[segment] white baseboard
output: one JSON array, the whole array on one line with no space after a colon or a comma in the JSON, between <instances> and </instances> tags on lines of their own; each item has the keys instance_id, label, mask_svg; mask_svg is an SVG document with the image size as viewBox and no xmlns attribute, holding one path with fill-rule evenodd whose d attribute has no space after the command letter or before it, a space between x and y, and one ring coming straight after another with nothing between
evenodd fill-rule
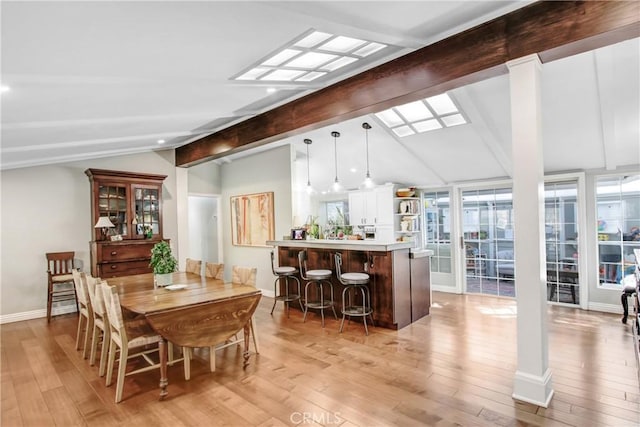
<instances>
[{"instance_id":1,"label":"white baseboard","mask_svg":"<svg viewBox=\"0 0 640 427\"><path fill-rule=\"evenodd\" d=\"M0 324L12 323L15 322L35 319L42 318L46 318L46 308L24 312L15 313L4 315L0 315ZM54 307L52 310L52 316L73 313L77 312L75 304L68 304L58 307Z\"/></svg>"},{"instance_id":2,"label":"white baseboard","mask_svg":"<svg viewBox=\"0 0 640 427\"><path fill-rule=\"evenodd\" d=\"M623 314L622 304L610 304L590 302L588 304L588 310L618 314ZM630 306L630 312L634 308Z\"/></svg>"},{"instance_id":3,"label":"white baseboard","mask_svg":"<svg viewBox=\"0 0 640 427\"><path fill-rule=\"evenodd\" d=\"M271 290L260 289L262 293L263 296L271 298L274 298L274 292L275 291Z\"/></svg>"},{"instance_id":4,"label":"white baseboard","mask_svg":"<svg viewBox=\"0 0 640 427\"><path fill-rule=\"evenodd\" d=\"M433 285L432 283L431 288L432 292L433 291L451 293L458 293L455 287L440 285Z\"/></svg>"}]
</instances>

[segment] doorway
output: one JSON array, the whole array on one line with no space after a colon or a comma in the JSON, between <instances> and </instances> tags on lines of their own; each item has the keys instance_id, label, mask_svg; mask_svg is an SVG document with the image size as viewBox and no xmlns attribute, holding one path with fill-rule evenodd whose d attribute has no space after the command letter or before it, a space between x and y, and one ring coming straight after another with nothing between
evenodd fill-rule
<instances>
[{"instance_id":1,"label":"doorway","mask_svg":"<svg viewBox=\"0 0 640 427\"><path fill-rule=\"evenodd\" d=\"M424 236L425 248L433 251L431 258L431 271L433 283L451 287L455 286L455 276L454 259L452 250L453 232L451 225L452 217L451 191L447 189L431 190L424 191L422 195L424 214Z\"/></svg>"},{"instance_id":2,"label":"doorway","mask_svg":"<svg viewBox=\"0 0 640 427\"><path fill-rule=\"evenodd\" d=\"M203 260L203 262L209 262L220 263L222 259L221 234L219 228L219 196L188 195L188 202L189 245L188 258Z\"/></svg>"},{"instance_id":3,"label":"doorway","mask_svg":"<svg viewBox=\"0 0 640 427\"><path fill-rule=\"evenodd\" d=\"M462 192L462 237L464 256L464 272L466 292L498 296L515 297L515 277L513 211L512 188L469 189Z\"/></svg>"}]
</instances>

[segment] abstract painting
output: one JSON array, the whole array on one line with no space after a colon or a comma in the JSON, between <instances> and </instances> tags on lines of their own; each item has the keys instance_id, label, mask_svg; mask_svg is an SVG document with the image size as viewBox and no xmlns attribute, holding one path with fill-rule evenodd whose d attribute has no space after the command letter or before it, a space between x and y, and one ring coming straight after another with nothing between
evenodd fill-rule
<instances>
[{"instance_id":1,"label":"abstract painting","mask_svg":"<svg viewBox=\"0 0 640 427\"><path fill-rule=\"evenodd\" d=\"M274 192L265 192L253 194L234 196L231 197L232 239L232 244L240 246L266 246L266 240L273 240L275 235L274 216Z\"/></svg>"}]
</instances>

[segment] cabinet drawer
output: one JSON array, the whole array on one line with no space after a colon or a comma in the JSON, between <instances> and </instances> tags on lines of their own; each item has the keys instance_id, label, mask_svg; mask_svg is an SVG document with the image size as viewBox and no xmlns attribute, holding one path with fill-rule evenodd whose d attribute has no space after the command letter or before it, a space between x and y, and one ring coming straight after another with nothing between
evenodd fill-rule
<instances>
[{"instance_id":1,"label":"cabinet drawer","mask_svg":"<svg viewBox=\"0 0 640 427\"><path fill-rule=\"evenodd\" d=\"M100 272L99 277L103 278L109 278L130 275L149 273L152 271L149 265L149 261L148 259L142 260L126 262L119 262L98 264Z\"/></svg>"},{"instance_id":2,"label":"cabinet drawer","mask_svg":"<svg viewBox=\"0 0 640 427\"><path fill-rule=\"evenodd\" d=\"M105 245L100 248L99 261L104 262L115 261L134 260L132 259L150 258L152 248L155 242L151 243L126 244L116 245Z\"/></svg>"}]
</instances>

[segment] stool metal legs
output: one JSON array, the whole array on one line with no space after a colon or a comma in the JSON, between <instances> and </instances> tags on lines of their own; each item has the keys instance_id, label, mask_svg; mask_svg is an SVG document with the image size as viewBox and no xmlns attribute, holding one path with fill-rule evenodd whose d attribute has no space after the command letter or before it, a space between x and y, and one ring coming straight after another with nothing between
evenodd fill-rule
<instances>
[{"instance_id":1,"label":"stool metal legs","mask_svg":"<svg viewBox=\"0 0 640 427\"><path fill-rule=\"evenodd\" d=\"M309 281L305 286L305 298L303 322L305 322L307 314L308 308L319 309L321 314L322 325L323 329L325 325L324 318L324 309L330 306L337 321L337 316L334 305L334 293L332 284L325 280L318 280L316 281ZM309 301L308 289L311 284L315 284L319 297L319 301ZM325 300L324 295L324 283L327 284L330 290L330 300Z\"/></svg>"},{"instance_id":2,"label":"stool metal legs","mask_svg":"<svg viewBox=\"0 0 640 427\"><path fill-rule=\"evenodd\" d=\"M289 301L299 300L301 310L304 310L301 300L301 284L299 279L294 275L278 275L274 282L274 303L272 307L271 314L273 314L277 301L282 301L284 302L287 315L289 317ZM297 283L297 294L289 294L289 278L294 279ZM285 279L286 282L285 287L285 292L283 295L279 295L279 291L278 286L280 279Z\"/></svg>"},{"instance_id":3,"label":"stool metal legs","mask_svg":"<svg viewBox=\"0 0 640 427\"><path fill-rule=\"evenodd\" d=\"M371 321L372 326L375 326L372 315L373 309L372 311L369 289L367 285L348 285L343 289L342 296L343 305L342 312L343 315L340 327L340 333L342 332L345 319L346 316L352 317L353 316L362 317L363 319L366 335L368 335L367 316L369 316ZM362 299L362 305L352 303L352 292L355 292L357 297L358 290Z\"/></svg>"}]
</instances>

